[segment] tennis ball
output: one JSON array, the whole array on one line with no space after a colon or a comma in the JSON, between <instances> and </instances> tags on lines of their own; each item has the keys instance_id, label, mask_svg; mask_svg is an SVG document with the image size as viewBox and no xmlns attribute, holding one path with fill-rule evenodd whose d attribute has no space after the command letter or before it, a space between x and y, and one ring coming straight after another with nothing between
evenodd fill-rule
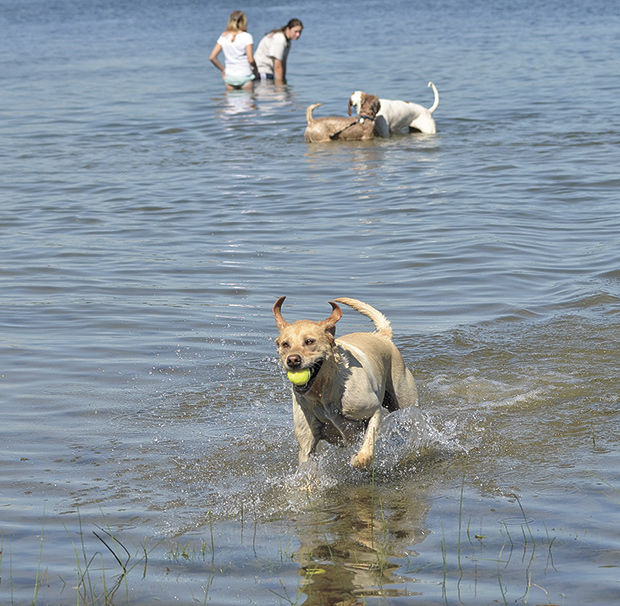
<instances>
[{"instance_id":1,"label":"tennis ball","mask_svg":"<svg viewBox=\"0 0 620 606\"><path fill-rule=\"evenodd\" d=\"M305 370L293 371L288 371L287 374L289 381L295 385L299 386L307 384L310 379L311 375L310 369L303 369Z\"/></svg>"}]
</instances>

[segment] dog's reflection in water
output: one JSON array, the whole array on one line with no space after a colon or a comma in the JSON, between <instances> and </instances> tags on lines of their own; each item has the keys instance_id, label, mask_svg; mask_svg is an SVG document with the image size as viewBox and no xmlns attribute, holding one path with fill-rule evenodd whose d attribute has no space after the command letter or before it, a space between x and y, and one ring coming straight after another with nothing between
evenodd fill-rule
<instances>
[{"instance_id":1,"label":"dog's reflection in water","mask_svg":"<svg viewBox=\"0 0 620 606\"><path fill-rule=\"evenodd\" d=\"M312 605L335 604L364 604L363 598L382 595L388 590L392 596L408 595L403 577L396 572L405 557L416 555L411 550L415 544L422 542L426 536L425 519L430 505L423 491L397 489L367 484L357 486L341 485L325 491L309 514L305 514L297 523L300 545L293 557L299 565L301 578L299 592L308 596L304 604Z\"/></svg>"}]
</instances>

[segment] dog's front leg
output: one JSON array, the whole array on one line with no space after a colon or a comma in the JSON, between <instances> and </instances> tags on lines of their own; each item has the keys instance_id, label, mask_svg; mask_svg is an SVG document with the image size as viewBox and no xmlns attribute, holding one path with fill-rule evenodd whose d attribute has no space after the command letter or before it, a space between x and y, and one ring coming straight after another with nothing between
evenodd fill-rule
<instances>
[{"instance_id":1,"label":"dog's front leg","mask_svg":"<svg viewBox=\"0 0 620 606\"><path fill-rule=\"evenodd\" d=\"M364 422L362 421L347 419L340 413L334 413L330 411L325 411L327 420L329 421L336 431L337 440L324 436L331 443L336 443L341 445L350 446L358 439L360 433L364 428Z\"/></svg>"},{"instance_id":2,"label":"dog's front leg","mask_svg":"<svg viewBox=\"0 0 620 606\"><path fill-rule=\"evenodd\" d=\"M374 455L375 441L379 431L383 414L383 409L380 407L371 418L368 423L364 438L363 444L357 454L352 457L351 464L354 468L361 469L367 469L371 465Z\"/></svg>"},{"instance_id":3,"label":"dog's front leg","mask_svg":"<svg viewBox=\"0 0 620 606\"><path fill-rule=\"evenodd\" d=\"M314 454L320 438L321 433L320 422L316 419L308 418L294 397L293 406L293 418L294 430L299 446L299 464L307 462L310 456Z\"/></svg>"},{"instance_id":4,"label":"dog's front leg","mask_svg":"<svg viewBox=\"0 0 620 606\"><path fill-rule=\"evenodd\" d=\"M385 117L381 115L378 115L375 120L374 131L374 135L385 138L389 137L391 133L390 128L387 121Z\"/></svg>"}]
</instances>

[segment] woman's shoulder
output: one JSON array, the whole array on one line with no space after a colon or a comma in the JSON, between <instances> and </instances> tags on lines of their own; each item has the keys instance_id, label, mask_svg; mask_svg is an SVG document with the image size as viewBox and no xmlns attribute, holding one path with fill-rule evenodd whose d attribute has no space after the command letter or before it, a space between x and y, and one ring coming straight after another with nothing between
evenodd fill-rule
<instances>
[{"instance_id":1,"label":"woman's shoulder","mask_svg":"<svg viewBox=\"0 0 620 606\"><path fill-rule=\"evenodd\" d=\"M253 38L251 34L249 32L243 31L244 32L239 32L237 36L238 36L239 40L241 41L245 44L252 44L253 42Z\"/></svg>"},{"instance_id":2,"label":"woman's shoulder","mask_svg":"<svg viewBox=\"0 0 620 606\"><path fill-rule=\"evenodd\" d=\"M279 30L273 30L268 32L264 35L262 39L265 40L269 40L271 43L275 40L279 40L280 38L287 39L282 31L283 30L277 29Z\"/></svg>"}]
</instances>

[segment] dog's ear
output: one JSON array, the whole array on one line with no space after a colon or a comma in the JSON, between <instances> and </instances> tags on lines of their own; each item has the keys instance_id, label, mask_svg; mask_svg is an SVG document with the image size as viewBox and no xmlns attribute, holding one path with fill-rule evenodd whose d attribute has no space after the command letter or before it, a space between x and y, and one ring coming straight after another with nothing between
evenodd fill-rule
<instances>
[{"instance_id":1,"label":"dog's ear","mask_svg":"<svg viewBox=\"0 0 620 606\"><path fill-rule=\"evenodd\" d=\"M273 312L275 319L276 325L279 330L283 330L288 324L282 316L281 309L283 303L286 297L282 295L275 303L273 307Z\"/></svg>"},{"instance_id":2,"label":"dog's ear","mask_svg":"<svg viewBox=\"0 0 620 606\"><path fill-rule=\"evenodd\" d=\"M352 95L349 99L348 106L348 115L351 116L352 114L352 104L353 106L352 99Z\"/></svg>"},{"instance_id":3,"label":"dog's ear","mask_svg":"<svg viewBox=\"0 0 620 606\"><path fill-rule=\"evenodd\" d=\"M379 111L381 106L379 98L373 95L371 96L370 97L370 111L374 117Z\"/></svg>"},{"instance_id":4,"label":"dog's ear","mask_svg":"<svg viewBox=\"0 0 620 606\"><path fill-rule=\"evenodd\" d=\"M331 316L319 323L326 329L324 330L332 335L335 335L335 325L338 320L342 317L342 311L340 307L334 302L331 301L329 302L332 307L332 311Z\"/></svg>"}]
</instances>

